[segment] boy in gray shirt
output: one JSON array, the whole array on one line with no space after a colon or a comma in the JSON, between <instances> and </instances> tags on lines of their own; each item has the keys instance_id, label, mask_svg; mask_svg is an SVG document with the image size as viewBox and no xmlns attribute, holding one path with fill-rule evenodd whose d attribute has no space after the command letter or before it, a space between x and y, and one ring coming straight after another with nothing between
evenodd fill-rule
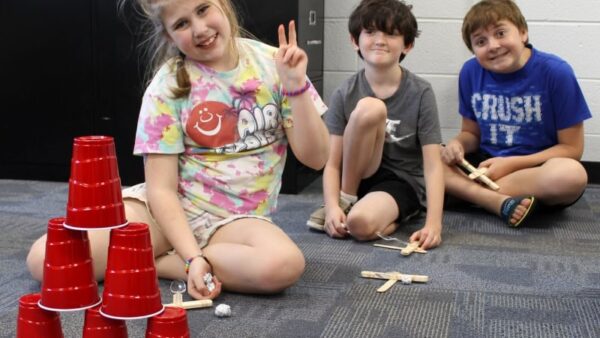
<instances>
[{"instance_id":1,"label":"boy in gray shirt","mask_svg":"<svg viewBox=\"0 0 600 338\"><path fill-rule=\"evenodd\" d=\"M388 235L396 230L399 223L427 208L427 214L424 227L411 235L410 241L418 241L423 249L437 247L441 242L443 197L444 191L443 166L440 155L441 135L437 108L433 91L429 83L398 64L412 48L418 32L416 20L409 6L396 0L363 0L350 16L349 29L354 47L364 62L364 69L347 79L333 94L325 119L330 132L330 155L323 174L323 187L325 206L315 211L306 224L311 228L324 231L332 237L345 237L350 235L359 240L377 239L378 234Z\"/></svg>"}]
</instances>

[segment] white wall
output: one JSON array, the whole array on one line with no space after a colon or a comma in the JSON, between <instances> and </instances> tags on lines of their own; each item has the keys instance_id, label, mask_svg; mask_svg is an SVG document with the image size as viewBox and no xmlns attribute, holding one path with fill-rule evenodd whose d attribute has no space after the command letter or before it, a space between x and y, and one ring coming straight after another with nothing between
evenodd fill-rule
<instances>
[{"instance_id":1,"label":"white wall","mask_svg":"<svg viewBox=\"0 0 600 338\"><path fill-rule=\"evenodd\" d=\"M600 0L516 0L528 22L530 42L538 49L559 55L570 63L574 69L594 117L585 123L585 150L583 160L600 162L600 77L600 6ZM464 61L472 56L462 41L461 32L462 19L475 0L406 0L406 3L413 5L413 12L417 18L421 34L415 43L415 47L403 62L404 66L430 81L436 94L444 140L448 140L456 134L460 125L457 110L457 74ZM324 95L326 103L335 88L346 78L362 67L361 61L351 47L347 26L347 19L359 0L325 0L324 75Z\"/></svg>"}]
</instances>

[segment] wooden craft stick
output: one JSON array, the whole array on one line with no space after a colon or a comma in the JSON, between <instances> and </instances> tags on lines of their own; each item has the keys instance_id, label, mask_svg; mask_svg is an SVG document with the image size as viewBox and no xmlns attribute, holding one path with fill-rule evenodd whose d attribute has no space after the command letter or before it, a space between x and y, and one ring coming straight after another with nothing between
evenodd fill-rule
<instances>
[{"instance_id":1,"label":"wooden craft stick","mask_svg":"<svg viewBox=\"0 0 600 338\"><path fill-rule=\"evenodd\" d=\"M395 250L402 250L406 248L404 247L394 246L376 243L372 244L377 247L385 248ZM421 254L427 253L427 251L419 247L418 247L413 251L417 253L423 253Z\"/></svg>"},{"instance_id":2,"label":"wooden craft stick","mask_svg":"<svg viewBox=\"0 0 600 338\"><path fill-rule=\"evenodd\" d=\"M422 275L412 275L402 274L398 272L380 272L366 271L362 271L361 274L362 277L367 278L381 279L390 280L390 279L401 280L404 278L411 278L412 282L417 282L424 283L428 282L428 276Z\"/></svg>"},{"instance_id":3,"label":"wooden craft stick","mask_svg":"<svg viewBox=\"0 0 600 338\"><path fill-rule=\"evenodd\" d=\"M410 255L413 252L418 248L419 248L419 243L417 242L410 242L405 248L401 249L401 255L406 256Z\"/></svg>"},{"instance_id":4,"label":"wooden craft stick","mask_svg":"<svg viewBox=\"0 0 600 338\"><path fill-rule=\"evenodd\" d=\"M472 179L476 179L482 182L492 189L496 191L500 189L500 187L493 181L483 173L469 163L467 160L463 159L460 165L472 174L475 174ZM471 175L468 176L471 178Z\"/></svg>"},{"instance_id":5,"label":"wooden craft stick","mask_svg":"<svg viewBox=\"0 0 600 338\"><path fill-rule=\"evenodd\" d=\"M180 307L183 302L183 298L181 293L176 293L174 294L173 295L173 302L172 304L176 306Z\"/></svg>"},{"instance_id":6,"label":"wooden craft stick","mask_svg":"<svg viewBox=\"0 0 600 338\"><path fill-rule=\"evenodd\" d=\"M482 175L485 175L487 172L487 168L478 168L476 172L473 172L468 175L469 178L473 180L478 178Z\"/></svg>"},{"instance_id":7,"label":"wooden craft stick","mask_svg":"<svg viewBox=\"0 0 600 338\"><path fill-rule=\"evenodd\" d=\"M375 291L379 292L385 292L395 284L398 280L396 279L390 279L386 282L380 287Z\"/></svg>"},{"instance_id":8,"label":"wooden craft stick","mask_svg":"<svg viewBox=\"0 0 600 338\"><path fill-rule=\"evenodd\" d=\"M174 303L164 305L167 306L180 307L186 309L190 309L201 308L210 307L213 305L213 301L209 299L204 299L202 300L186 301L178 304Z\"/></svg>"}]
</instances>

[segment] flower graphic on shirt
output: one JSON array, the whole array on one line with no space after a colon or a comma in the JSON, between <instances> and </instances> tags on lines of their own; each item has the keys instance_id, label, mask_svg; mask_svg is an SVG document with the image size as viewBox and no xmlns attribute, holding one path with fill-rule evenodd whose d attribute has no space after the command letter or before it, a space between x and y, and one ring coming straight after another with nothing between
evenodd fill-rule
<instances>
[{"instance_id":1,"label":"flower graphic on shirt","mask_svg":"<svg viewBox=\"0 0 600 338\"><path fill-rule=\"evenodd\" d=\"M251 110L256 103L256 94L259 87L262 83L257 79L249 79L241 84L239 87L232 85L229 89L232 96L233 106L239 109L244 109Z\"/></svg>"}]
</instances>

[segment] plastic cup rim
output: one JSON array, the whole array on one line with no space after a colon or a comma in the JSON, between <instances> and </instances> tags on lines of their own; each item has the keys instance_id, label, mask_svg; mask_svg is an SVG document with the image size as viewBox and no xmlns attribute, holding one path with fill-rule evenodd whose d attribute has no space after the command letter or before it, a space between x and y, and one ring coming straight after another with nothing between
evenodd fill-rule
<instances>
[{"instance_id":1,"label":"plastic cup rim","mask_svg":"<svg viewBox=\"0 0 600 338\"><path fill-rule=\"evenodd\" d=\"M161 304L161 309L158 311L154 313L146 315L140 316L126 317L116 316L108 314L105 313L102 309L102 307L99 311L99 313L103 316L111 319L120 320L131 320L144 319L156 316L163 312L165 308L165 306Z\"/></svg>"},{"instance_id":2,"label":"plastic cup rim","mask_svg":"<svg viewBox=\"0 0 600 338\"><path fill-rule=\"evenodd\" d=\"M90 143L97 141L110 141L114 142L114 138L112 136L106 135L85 135L83 136L78 136L74 138L74 143L79 143L77 142L85 143L89 142Z\"/></svg>"},{"instance_id":3,"label":"plastic cup rim","mask_svg":"<svg viewBox=\"0 0 600 338\"><path fill-rule=\"evenodd\" d=\"M71 230L85 231L106 230L121 228L126 226L130 223L128 221L122 224L112 226L98 227L89 228L83 227L79 227L66 224L66 220L63 224L64 227Z\"/></svg>"},{"instance_id":4,"label":"plastic cup rim","mask_svg":"<svg viewBox=\"0 0 600 338\"><path fill-rule=\"evenodd\" d=\"M78 308L54 308L46 306L43 306L41 298L38 302L38 306L43 309L48 311L63 312L71 312L85 310L96 306L102 303L102 297L99 297L99 301L93 304Z\"/></svg>"}]
</instances>

